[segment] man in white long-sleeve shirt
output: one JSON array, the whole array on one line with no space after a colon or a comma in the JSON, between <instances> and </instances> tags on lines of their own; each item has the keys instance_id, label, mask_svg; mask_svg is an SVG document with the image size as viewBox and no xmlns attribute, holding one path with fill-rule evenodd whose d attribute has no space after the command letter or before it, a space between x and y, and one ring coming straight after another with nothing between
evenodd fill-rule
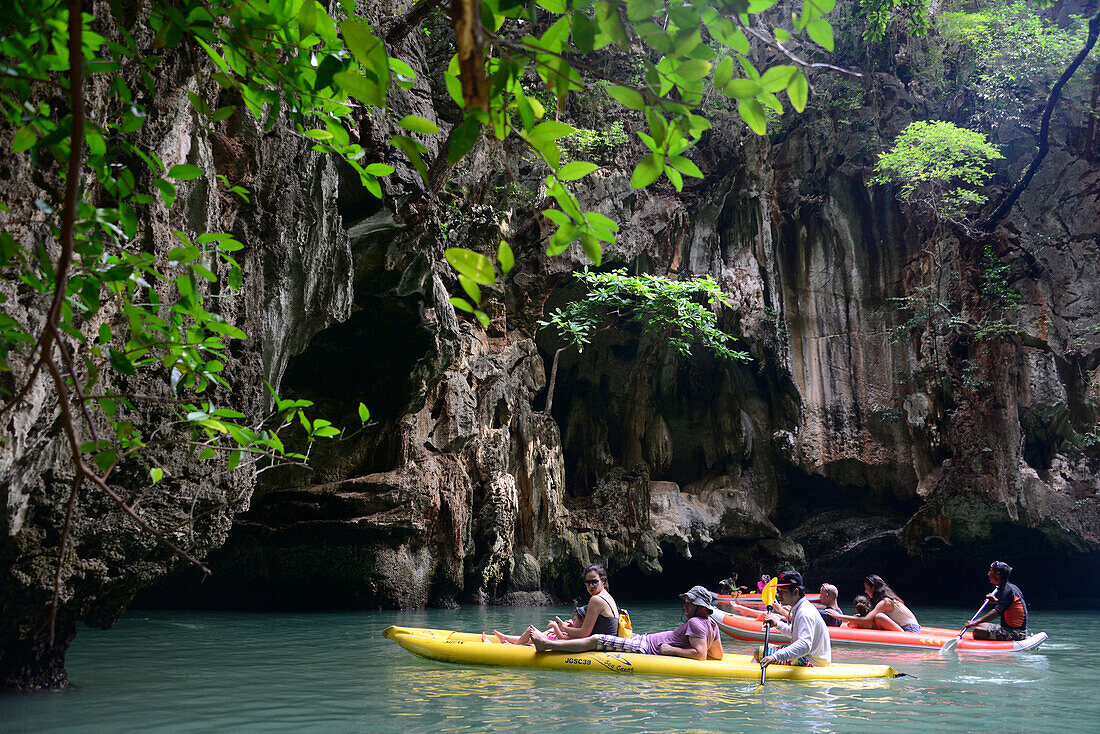
<instances>
[{"instance_id":1,"label":"man in white long-sleeve shirt","mask_svg":"<svg viewBox=\"0 0 1100 734\"><path fill-rule=\"evenodd\" d=\"M759 661L764 665L779 664L826 666L831 664L831 644L827 628L815 606L806 598L801 573L790 571L779 574L776 590L779 603L792 606L789 625L775 612L767 615L779 631L791 635L791 643L777 649L773 646L761 653L765 656Z\"/></svg>"}]
</instances>

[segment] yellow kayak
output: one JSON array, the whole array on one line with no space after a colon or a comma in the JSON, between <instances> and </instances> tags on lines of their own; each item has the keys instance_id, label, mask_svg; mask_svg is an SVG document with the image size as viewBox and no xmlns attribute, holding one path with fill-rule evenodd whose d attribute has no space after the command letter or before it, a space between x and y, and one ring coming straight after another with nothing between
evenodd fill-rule
<instances>
[{"instance_id":1,"label":"yellow kayak","mask_svg":"<svg viewBox=\"0 0 1100 734\"><path fill-rule=\"evenodd\" d=\"M501 644L494 639L490 642L483 642L480 634L465 633L443 630L389 626L382 634L415 655L437 661L466 665L487 665L605 673L760 680L760 666L749 655L734 655L726 653L721 661L701 661L670 656L596 652L570 653L537 653L532 646ZM819 681L898 677L899 673L889 666L866 664L835 664L827 667L808 667L773 665L766 669L767 680Z\"/></svg>"}]
</instances>

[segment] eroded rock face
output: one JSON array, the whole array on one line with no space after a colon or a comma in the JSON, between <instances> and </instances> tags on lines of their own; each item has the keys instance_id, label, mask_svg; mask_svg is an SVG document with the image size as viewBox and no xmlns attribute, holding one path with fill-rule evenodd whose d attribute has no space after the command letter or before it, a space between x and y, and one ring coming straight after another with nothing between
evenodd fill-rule
<instances>
[{"instance_id":1,"label":"eroded rock face","mask_svg":"<svg viewBox=\"0 0 1100 734\"><path fill-rule=\"evenodd\" d=\"M932 277L927 228L898 210L889 191L868 184L874 137L888 139L915 117L936 116L932 104L891 76L881 75L841 90L860 111L841 122L818 107L764 140L748 135L735 117L715 110L715 127L696 155L708 178L681 193L659 186L639 192L629 189L630 148L612 154L581 190L582 204L622 223L616 244L604 248L605 261L665 275L714 275L734 303L724 322L755 359L749 366L724 364L703 353L680 359L629 327L600 334L583 353L562 352L551 415L541 413L549 364L560 345L535 327L544 312L577 294L566 275L587 264L578 244L556 259L543 258L539 226L505 190L522 189L539 200L541 173L523 160L506 176L493 149L478 148L455 173L442 207L424 209L414 177L402 175L388 210L355 224L356 304L413 299L424 340L414 364L370 377L384 385L400 385L401 407L352 451L317 463L314 474L347 483L394 462L417 468L430 458L452 457L468 501L466 525L409 507L419 528L401 547L445 560L443 571L417 577L422 600L521 603L575 595L576 571L599 560L628 583L649 589L663 571L725 576L730 562L751 573L791 564L854 584L868 571L922 574L936 558L985 566L987 554L1016 555L1023 565L1064 548L1081 564L1098 550L1093 460L1073 448L1083 422L1095 410L1097 343L1088 336L1096 306L1095 279L1068 266L1095 246L1094 226L1076 213L1057 222L1035 212L1066 200L1095 213L1097 201L1057 175L1014 214L996 245L1010 262L1018 230L1041 231L1065 244L1014 263L1012 284L1028 303L1013 316L1024 337L975 343L912 332L896 338L900 317L890 300L912 294ZM456 243L492 254L503 235L520 254L520 265L483 304L493 323L483 332L445 301L457 289L441 250ZM296 511L269 523L298 490L273 490L240 528L246 538L254 515L274 539L295 536L306 554L311 540L294 532ZM952 286L973 296L980 249L958 233L949 232L936 256L962 277ZM374 548L367 517L344 517L349 545ZM1095 168L1064 149L1049 163L1091 178ZM913 377L934 361L952 389ZM381 587L367 604L401 605L403 596ZM441 499L449 489L424 469L428 493ZM310 478L298 476L288 483L312 492ZM1016 171L1027 162L1020 152L1005 168ZM293 574L277 581L295 587Z\"/></svg>"},{"instance_id":2,"label":"eroded rock face","mask_svg":"<svg viewBox=\"0 0 1100 734\"><path fill-rule=\"evenodd\" d=\"M262 388L264 378L277 385L288 355L301 349L315 332L349 315L352 277L348 238L337 211L337 176L335 164L286 131L265 133L252 121L236 115L212 130L202 126L185 92L213 94L206 71L171 53L158 67L165 86L150 106L142 142L168 165L191 163L226 176L232 185L249 189L252 205L230 194L212 176L178 184L178 200L170 211L154 203L138 235L144 248L159 255L159 266L166 267L168 250L180 244L173 233L229 232L248 246L237 255L246 275L244 290L207 293L206 308L246 330L252 337L242 348L227 349L225 403L246 413L262 416L267 400ZM74 475L55 397L42 375L21 405L4 414L0 428L0 495L4 530L0 545L0 688L56 687L65 684L64 653L78 621L107 628L117 621L135 594L178 563L177 557L123 514L101 490L85 483L76 496L65 555L59 559L60 539ZM208 463L196 463L185 449L152 447L140 460L119 465L111 484L143 520L199 559L225 541L235 514L247 508L256 479L245 472L221 473ZM99 386L169 400L172 396L165 379L135 379L121 385L117 376L105 375ZM9 168L0 189L5 201L29 201L24 191L35 184L31 170ZM4 303L5 312L34 327L45 308L26 293ZM137 401L143 414L136 422L151 434L172 418L154 401ZM91 119L101 119L111 103L107 88L92 87L89 100ZM58 608L51 645L50 621L55 575L59 566ZM149 467L162 466L165 480L152 486ZM22 235L49 241L48 233L27 228ZM162 299L170 296L171 283L156 283ZM228 267L218 261L211 266L224 281ZM7 280L0 286L11 296L16 285ZM99 319L115 317L108 304ZM16 373L23 379L28 372L17 364ZM93 335L99 321L87 326Z\"/></svg>"},{"instance_id":3,"label":"eroded rock face","mask_svg":"<svg viewBox=\"0 0 1100 734\"><path fill-rule=\"evenodd\" d=\"M153 247L166 249L174 227L231 231L246 244L247 292L218 306L254 336L230 367L243 406L262 407L264 378L285 393L308 398L348 436L313 449L311 469L268 472L259 483L210 475L178 456L157 456L173 479L145 504L151 518L170 526L186 517L193 503L235 499L196 528L199 553L230 542L210 559L216 575L199 587L180 574L158 592L161 602L230 604L413 607L474 602L529 604L575 597L581 568L602 561L625 588L649 595L727 576L732 562L745 579L787 565L852 584L866 571L929 576L960 562L983 568L992 553L1035 568L1058 554L1066 571L1088 567L1100 549L1095 423L1100 379L1097 166L1066 143L1078 119L1058 122L1055 150L992 246L1012 267L1010 284L1023 298L1010 320L1020 333L992 341L933 339L920 329L892 339L901 318L888 304L928 283L927 228L900 212L888 191L868 184L876 140L891 139L908 121L946 115L895 78L881 73L845 89L846 118L822 104L759 139L729 110L713 110L714 129L693 154L708 178L679 193L666 184L632 191L629 165L644 153L628 145L608 153L580 191L583 205L621 223L617 242L604 248L604 262L668 276L713 275L731 298L722 323L754 361L733 365L701 353L683 359L631 327L601 333L583 352L562 352L552 411L545 413L548 367L560 344L537 327L546 310L577 294L568 274L589 264L578 243L556 259L544 256L546 234L531 212L546 207L543 172L513 148L482 144L433 192L383 143L393 131L361 119L357 139L395 168L381 203L363 195L354 179L289 136L261 133L234 118L221 136L198 131L181 90L165 96L149 130L166 162L208 162L254 192L254 209L196 184L153 223ZM59 518L69 486L53 405L40 389L4 430L0 457L7 529L2 548L5 671L47 685L60 683L61 656L78 618L109 626L139 589L166 571L172 560L95 498L81 501L65 576L58 642L50 648L38 632L51 590ZM444 248L460 244L493 255L501 236L510 240L520 263L498 286L482 289L490 326L485 330L447 301L461 290L444 258ZM394 98L396 112L435 119L445 131L455 121L431 72L447 60L414 33L399 50L422 73L417 88ZM949 232L941 254L973 308L983 245ZM951 390L916 373L935 358ZM591 108L577 119L597 129L607 122L606 111ZM178 68L178 89L200 89L191 69ZM430 161L438 158L442 138L423 137ZM370 407L373 423L359 428L358 403ZM1005 171L1023 168L1026 152L1009 157ZM1024 132L1005 128L1000 142L1012 145Z\"/></svg>"}]
</instances>

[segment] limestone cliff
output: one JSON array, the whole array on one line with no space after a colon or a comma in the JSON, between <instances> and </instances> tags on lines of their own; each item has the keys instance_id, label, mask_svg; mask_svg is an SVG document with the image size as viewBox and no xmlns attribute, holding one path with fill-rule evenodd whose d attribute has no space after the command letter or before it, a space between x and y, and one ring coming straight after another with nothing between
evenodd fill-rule
<instances>
[{"instance_id":1,"label":"limestone cliff","mask_svg":"<svg viewBox=\"0 0 1100 734\"><path fill-rule=\"evenodd\" d=\"M713 583L735 565L745 576L789 564L849 586L866 572L905 574L907 590L982 584L981 572L993 553L1046 577L1054 590L1072 592L1100 553L1095 440L1100 339L1097 143L1083 134L1090 111L1071 107L1056 119L1052 154L1004 226L987 241L951 232L941 260L960 308L978 313L984 244L1010 267L1010 286L1024 297L1009 318L1019 332L984 340L916 332L894 339L903 318L891 304L928 283L927 226L898 207L890 189L869 184L875 154L910 120L962 114L905 77L896 47L855 82L819 79L812 107L760 138L748 132L731 109L711 109L713 128L693 156L708 178L680 193L666 185L631 191L630 166L641 154L633 143L588 149L602 165L582 192L584 203L621 223L618 241L604 250L607 264L670 276L713 275L735 304L721 318L754 360L738 366L701 354L686 360L628 329L603 333L582 353L563 351L552 412L544 412L548 366L559 345L536 325L547 309L577 294L569 273L588 264L577 246L549 260L539 219L544 174L515 147L483 143L432 191L382 143L391 131L360 119L359 142L396 167L381 203L364 194L355 180L290 137L237 124L222 136L199 130L190 119L182 89L205 90L202 74L180 62L150 131L170 159L209 162L255 192L256 207L243 209L198 186L152 229L158 242L182 223L234 233L249 245L246 293L225 308L252 336L235 364L242 404L263 404L263 381L312 400L337 424L354 431L358 403L371 407L373 422L339 442L315 448L311 469L267 472L257 486L202 474L182 456L169 460L181 480L155 496L162 521L186 516L197 497L230 495L238 499L197 530L200 551L228 543L209 558L215 572L200 588L185 570L146 599L155 603L414 607L476 602L539 603L576 596L578 571L592 560L606 562L619 589L656 595L692 582ZM171 560L93 501L84 505L66 578L62 644L43 651L41 627L52 586L59 508L69 483L52 408L42 396L33 422L4 426L5 575L3 606L4 659L57 664L77 619L108 625ZM447 299L459 289L442 251L454 243L491 253L502 236L511 241L520 264L490 295L487 330L453 309ZM409 35L397 50L422 73L419 85L396 101L398 111L436 119L445 131L457 119L432 73L446 64L446 38ZM992 135L1007 153L997 184L1002 190L1029 159L1035 119L1027 112ZM598 95L579 99L571 113L578 124L606 134L610 103ZM923 372L933 350L943 357L937 374ZM423 138L433 161L441 140Z\"/></svg>"},{"instance_id":2,"label":"limestone cliff","mask_svg":"<svg viewBox=\"0 0 1100 734\"><path fill-rule=\"evenodd\" d=\"M587 179L583 202L622 223L617 243L604 251L607 263L669 276L713 275L736 304L724 320L755 360L735 367L707 356L679 358L628 329L604 334L582 353L563 351L552 414L542 413L548 364L560 345L534 325L543 312L577 293L566 274L587 264L577 245L560 258L546 259L534 211L541 208L540 174L518 149L484 146L456 169L440 193L421 192L411 174L390 191L381 210L344 210L356 260L354 316L322 334L290 365L284 385L340 413L361 400L384 408L376 425L344 447L317 457L312 474L279 477L267 483L220 556L231 571L207 584L210 602L232 599L395 606L480 601L522 603L575 595L575 572L592 560L605 561L626 591L681 586L684 572L703 582L722 577L731 563L753 573L792 563L851 585L870 570L907 575L909 591L968 587L954 570L970 563L977 577L992 553L1037 573L1058 556L1068 577L1093 564L1100 546L1094 454L1087 436L1096 417L1097 217L1095 150L1077 144L1087 111L1071 106L1058 119L1053 153L997 237L981 241L963 230L949 234L940 265L962 310L979 313L983 243L1010 266L1010 286L1024 297L1009 319L1016 332L993 340L919 333L896 337L903 316L893 303L929 282L928 223L906 217L888 188L869 184L875 154L911 119L951 117L951 112L888 64L856 81L819 79L815 106L764 139L748 134L733 113L711 109L715 127L694 155L708 179L681 194L658 185L642 192L629 189L629 166L640 151L625 145L588 149L604 166ZM514 243L522 264L494 293L485 332L445 302L458 288L441 254L452 243L492 253L500 236ZM1033 117L993 134L1009 155L999 178L1005 184L1030 160ZM575 103L574 119L608 135L608 102L597 95ZM413 38L405 51L433 66L432 53ZM934 349L944 354L934 380L925 373ZM1045 573L1057 591L1072 593L1059 573Z\"/></svg>"}]
</instances>

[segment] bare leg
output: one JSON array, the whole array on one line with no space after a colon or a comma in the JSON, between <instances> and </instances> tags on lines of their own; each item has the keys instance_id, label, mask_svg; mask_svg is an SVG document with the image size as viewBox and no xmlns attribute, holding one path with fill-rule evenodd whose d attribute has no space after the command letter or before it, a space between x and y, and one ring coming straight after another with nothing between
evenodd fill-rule
<instances>
[{"instance_id":1,"label":"bare leg","mask_svg":"<svg viewBox=\"0 0 1100 734\"><path fill-rule=\"evenodd\" d=\"M533 644L538 652L556 651L563 652L582 652L596 649L596 640L595 636L573 639L550 640L546 635L532 627L530 631Z\"/></svg>"},{"instance_id":2,"label":"bare leg","mask_svg":"<svg viewBox=\"0 0 1100 734\"><path fill-rule=\"evenodd\" d=\"M529 634L527 640L521 641L524 636L527 635L526 631L521 635L518 636L514 635L508 635L493 629L493 633L497 639L502 644L529 644Z\"/></svg>"},{"instance_id":3,"label":"bare leg","mask_svg":"<svg viewBox=\"0 0 1100 734\"><path fill-rule=\"evenodd\" d=\"M893 620L884 613L879 613L875 618L875 628L881 630L903 632L902 628Z\"/></svg>"}]
</instances>

